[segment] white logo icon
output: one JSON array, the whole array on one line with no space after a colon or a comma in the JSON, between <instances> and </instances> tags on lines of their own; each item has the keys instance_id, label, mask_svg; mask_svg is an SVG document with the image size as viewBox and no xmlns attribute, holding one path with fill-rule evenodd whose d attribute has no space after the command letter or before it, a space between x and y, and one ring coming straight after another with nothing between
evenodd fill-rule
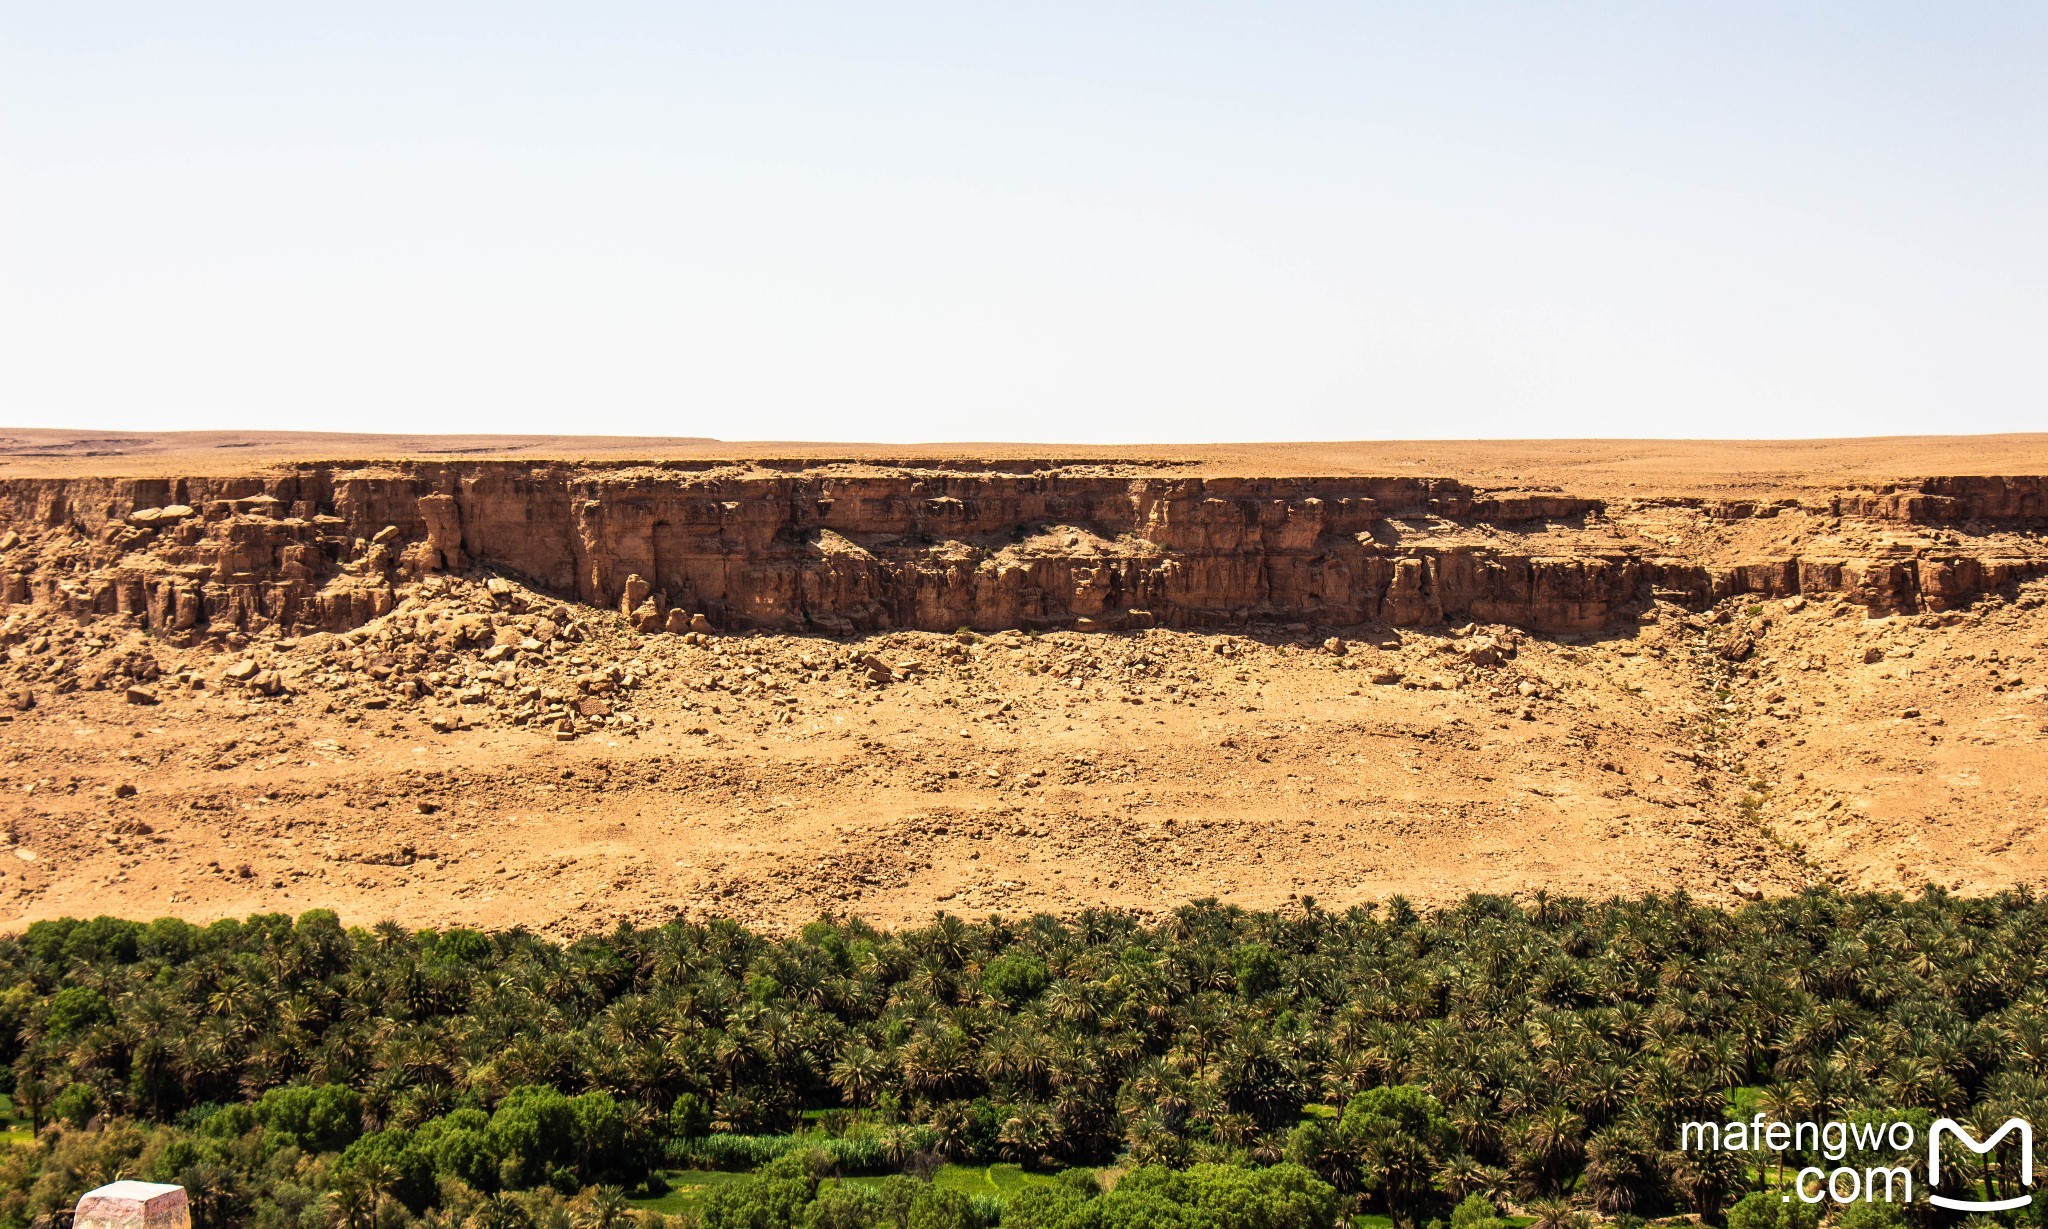
<instances>
[{"instance_id":1,"label":"white logo icon","mask_svg":"<svg viewBox=\"0 0 2048 1229\"><path fill-rule=\"evenodd\" d=\"M2017 1130L2020 1144L2020 1173L2022 1184L2032 1187L2033 1183L2032 1171L2033 1149L2030 1124L2017 1116L2008 1120L1981 1144L1963 1127L1952 1119L1944 1118L1936 1120L1930 1129L1928 1139L1928 1179L1930 1188L1940 1183L1940 1148L1942 1135L1947 1132L1976 1154L1986 1154L2009 1134ZM2027 1206L2031 1200L2031 1195L2021 1195L2001 1200L1978 1201L1947 1198L1930 1192L1927 1197L1931 1203L1944 1208L1969 1212L2010 1210Z\"/></svg>"}]
</instances>

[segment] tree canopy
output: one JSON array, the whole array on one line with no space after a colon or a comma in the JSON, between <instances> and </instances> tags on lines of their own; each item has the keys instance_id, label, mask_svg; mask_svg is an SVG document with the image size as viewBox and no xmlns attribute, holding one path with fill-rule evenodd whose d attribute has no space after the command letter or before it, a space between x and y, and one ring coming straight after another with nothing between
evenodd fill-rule
<instances>
[{"instance_id":1,"label":"tree canopy","mask_svg":"<svg viewBox=\"0 0 2048 1229\"><path fill-rule=\"evenodd\" d=\"M1315 1224L1325 1206L1374 1210L1417 1225L1469 1200L1569 1200L1604 1214L1723 1210L1755 1180L1740 1158L1677 1149L1679 1122L1722 1118L1733 1095L1783 1118L1829 1119L1905 1107L1960 1119L2017 1114L2048 1122L2048 994L2041 977L2048 908L2026 891L1980 899L1815 892L1724 912L1677 895L1604 901L1475 897L1452 909L1299 907L1264 914L1198 901L1151 925L1118 913L935 921L893 934L834 918L777 939L725 922L633 928L558 944L522 931L347 929L327 912L195 925L105 918L43 922L0 944L0 1057L17 1106L54 1131L0 1167L0 1229L77 1197L59 1145L94 1150L100 1164L185 1183L213 1225L277 1216L275 1165L321 1162L321 1199L422 1217L473 1196L484 1220L519 1216L535 1191L570 1200L683 1166L761 1166L788 1154L823 1155L838 1173L884 1173L938 1160L1015 1162L1040 1171L1117 1162L1133 1171L1107 1195L1057 1188L1016 1201L1007 1224L1058 1226L1257 1223L1240 1207L1286 1205L1291 1224ZM852 1225L885 1196L808 1175L802 1215ZM787 1202L797 1176L763 1170L760 1203Z\"/></svg>"}]
</instances>

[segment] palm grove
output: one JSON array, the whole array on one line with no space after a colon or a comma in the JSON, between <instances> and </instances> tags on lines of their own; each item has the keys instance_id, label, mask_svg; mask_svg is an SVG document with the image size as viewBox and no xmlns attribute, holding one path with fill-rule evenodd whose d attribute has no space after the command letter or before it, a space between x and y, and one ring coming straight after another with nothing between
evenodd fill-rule
<instances>
[{"instance_id":1,"label":"palm grove","mask_svg":"<svg viewBox=\"0 0 2048 1229\"><path fill-rule=\"evenodd\" d=\"M706 1226L1205 1226L1279 1229L1380 1212L1407 1226L1457 1211L1460 1228L1512 1204L1546 1221L1723 1212L1747 1191L1817 1157L1679 1150L1678 1125L1755 1107L1783 1121L1836 1119L1908 1108L1985 1125L2015 1114L2048 1123L2048 995L2040 982L2048 907L2026 892L1985 899L1815 893L1721 912L1677 896L1598 902L1481 898L1424 915L1397 898L1384 908L1251 913L1198 901L1155 926L1107 912L969 923L947 916L900 934L828 919L778 941L725 922L620 931L559 946L524 932L344 930L331 914L261 916L199 928L175 920L43 922L0 944L0 1043L9 1047L13 1100L37 1134L0 1160L0 1229L19 1229L116 1175L184 1183L203 1227L606 1226L630 1214L622 1196L684 1168L759 1169L699 1210ZM1115 1190L1073 1171L1003 1208L920 1182L939 1161L1012 1161L1045 1173L1114 1165ZM1973 1181L2010 1190L2011 1167L1989 1159ZM837 1174L911 1174L855 1184Z\"/></svg>"}]
</instances>

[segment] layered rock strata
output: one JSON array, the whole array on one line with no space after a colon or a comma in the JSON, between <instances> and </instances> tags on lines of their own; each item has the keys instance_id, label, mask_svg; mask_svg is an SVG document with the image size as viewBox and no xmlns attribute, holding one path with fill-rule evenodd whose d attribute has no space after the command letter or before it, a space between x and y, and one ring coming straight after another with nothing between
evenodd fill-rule
<instances>
[{"instance_id":1,"label":"layered rock strata","mask_svg":"<svg viewBox=\"0 0 2048 1229\"><path fill-rule=\"evenodd\" d=\"M1726 524L1788 513L1885 525L1962 527L1975 538L1763 551L1756 558L1694 557L1616 526L1629 510L1552 492L1488 492L1439 478L1190 478L1139 472L842 471L827 467L458 462L368 466L317 463L232 479L22 478L0 481L0 602L58 606L85 618L122 613L166 635L356 626L391 609L397 585L437 572L502 572L567 599L625 609L644 630L767 630L847 634L885 629L1219 627L1266 621L1335 626L1483 621L1549 632L1600 630L1656 598L1698 606L1738 595L1832 594L1879 611L1942 610L2048 570L2048 478L1956 477L1834 495L1826 504L1697 504L1702 523Z\"/></svg>"}]
</instances>

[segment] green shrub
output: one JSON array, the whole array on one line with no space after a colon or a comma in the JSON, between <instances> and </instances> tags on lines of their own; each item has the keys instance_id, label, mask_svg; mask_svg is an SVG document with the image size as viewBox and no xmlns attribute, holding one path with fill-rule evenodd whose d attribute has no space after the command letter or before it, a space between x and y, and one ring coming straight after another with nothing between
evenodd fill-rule
<instances>
[{"instance_id":1,"label":"green shrub","mask_svg":"<svg viewBox=\"0 0 2048 1229\"><path fill-rule=\"evenodd\" d=\"M805 1223L809 1206L816 1190L816 1182L806 1176L793 1175L782 1170L762 1173L746 1180L713 1188L705 1198L700 1218L701 1229L795 1229Z\"/></svg>"},{"instance_id":2,"label":"green shrub","mask_svg":"<svg viewBox=\"0 0 2048 1229\"><path fill-rule=\"evenodd\" d=\"M983 972L982 985L991 996L1008 1005L1015 1006L1035 998L1048 984L1048 971L1044 962L1030 955L1014 954L1001 957L988 963Z\"/></svg>"},{"instance_id":3,"label":"green shrub","mask_svg":"<svg viewBox=\"0 0 2048 1229\"><path fill-rule=\"evenodd\" d=\"M1507 1223L1500 1216L1499 1211L1492 1201L1483 1195L1476 1193L1469 1195L1452 1210L1449 1221L1450 1229L1507 1229Z\"/></svg>"},{"instance_id":4,"label":"green shrub","mask_svg":"<svg viewBox=\"0 0 2048 1229\"><path fill-rule=\"evenodd\" d=\"M22 935L22 944L38 959L60 967L73 963L98 964L105 962L128 964L138 959L138 937L144 928L137 922L100 915L86 922L67 918L32 923Z\"/></svg>"},{"instance_id":5,"label":"green shrub","mask_svg":"<svg viewBox=\"0 0 2048 1229\"><path fill-rule=\"evenodd\" d=\"M442 1131L433 1139L428 1153L436 1176L454 1178L486 1192L497 1189L499 1178L499 1157L493 1152L488 1138L481 1129L470 1127L454 1127Z\"/></svg>"},{"instance_id":6,"label":"green shrub","mask_svg":"<svg viewBox=\"0 0 2048 1229\"><path fill-rule=\"evenodd\" d=\"M1281 961L1270 948L1261 943L1253 942L1242 946L1232 955L1232 969L1241 995L1247 999L1255 999L1271 992L1279 984L1281 973Z\"/></svg>"},{"instance_id":7,"label":"green shrub","mask_svg":"<svg viewBox=\"0 0 2048 1229\"><path fill-rule=\"evenodd\" d=\"M882 1203L877 1193L862 1185L840 1184L822 1192L807 1210L802 1225L804 1229L870 1229L882 1223Z\"/></svg>"},{"instance_id":8,"label":"green shrub","mask_svg":"<svg viewBox=\"0 0 2048 1229\"><path fill-rule=\"evenodd\" d=\"M137 939L137 954L142 960L156 959L175 964L189 959L198 949L202 932L190 923L174 918L159 918L143 927Z\"/></svg>"},{"instance_id":9,"label":"green shrub","mask_svg":"<svg viewBox=\"0 0 2048 1229\"><path fill-rule=\"evenodd\" d=\"M98 1111L98 1099L91 1086L81 1083L74 1083L65 1088L50 1104L51 1117L67 1122L75 1128L84 1128Z\"/></svg>"},{"instance_id":10,"label":"green shrub","mask_svg":"<svg viewBox=\"0 0 2048 1229\"><path fill-rule=\"evenodd\" d=\"M1031 1184L1010 1197L1002 1219L1003 1229L1057 1229L1088 1200L1067 1183L1052 1184Z\"/></svg>"},{"instance_id":11,"label":"green shrub","mask_svg":"<svg viewBox=\"0 0 2048 1229\"><path fill-rule=\"evenodd\" d=\"M67 1039L95 1026L112 1023L115 1017L112 1007L103 993L94 987L74 986L60 990L50 998L45 1017L45 1032L53 1040Z\"/></svg>"},{"instance_id":12,"label":"green shrub","mask_svg":"<svg viewBox=\"0 0 2048 1229\"><path fill-rule=\"evenodd\" d=\"M1334 1229L1342 1205L1335 1189L1298 1165L1286 1164L1258 1170L1216 1164L1200 1164L1178 1172L1155 1166L1140 1168L1125 1176L1113 1190L1083 1204L1060 1229L1122 1229L1126 1227L1184 1225L1215 1229Z\"/></svg>"},{"instance_id":13,"label":"green shrub","mask_svg":"<svg viewBox=\"0 0 2048 1229\"><path fill-rule=\"evenodd\" d=\"M336 1152L345 1148L361 1134L362 1097L345 1085L329 1084L320 1086L290 1085L269 1090L259 1100L255 1109L272 1145L297 1147L307 1152Z\"/></svg>"},{"instance_id":14,"label":"green shrub","mask_svg":"<svg viewBox=\"0 0 2048 1229\"><path fill-rule=\"evenodd\" d=\"M435 956L471 965L486 959L493 953L490 941L483 933L467 928L453 928L439 933L433 945Z\"/></svg>"},{"instance_id":15,"label":"green shrub","mask_svg":"<svg viewBox=\"0 0 2048 1229\"><path fill-rule=\"evenodd\" d=\"M516 1189L540 1183L552 1171L576 1160L576 1111L571 1099L553 1088L529 1086L517 1090L500 1102L484 1131L491 1150L499 1159L501 1181Z\"/></svg>"},{"instance_id":16,"label":"green shrub","mask_svg":"<svg viewBox=\"0 0 2048 1229\"><path fill-rule=\"evenodd\" d=\"M379 1179L382 1186L416 1213L425 1209L436 1194L435 1174L430 1157L414 1146L413 1134L402 1128L389 1129L363 1135L345 1148L335 1163L333 1171L337 1178Z\"/></svg>"},{"instance_id":17,"label":"green shrub","mask_svg":"<svg viewBox=\"0 0 2048 1229\"><path fill-rule=\"evenodd\" d=\"M960 1191L927 1186L912 1200L904 1229L983 1229L983 1223L971 1197Z\"/></svg>"},{"instance_id":18,"label":"green shrub","mask_svg":"<svg viewBox=\"0 0 2048 1229\"><path fill-rule=\"evenodd\" d=\"M889 1145L880 1134L873 1132L844 1137L799 1134L777 1135L712 1134L693 1139L670 1140L664 1152L669 1164L681 1168L708 1169L736 1172L755 1169L794 1152L818 1150L834 1168L846 1173L879 1173L893 1168ZM927 1128L908 1131L912 1152L930 1149L937 1139Z\"/></svg>"},{"instance_id":19,"label":"green shrub","mask_svg":"<svg viewBox=\"0 0 2048 1229\"><path fill-rule=\"evenodd\" d=\"M1903 1229L1907 1221L1895 1205L1887 1201L1865 1201L1853 1203L1844 1208L1835 1224L1835 1229ZM2038 1220L2042 1202L2037 1199L2030 1212L2030 1219Z\"/></svg>"},{"instance_id":20,"label":"green shrub","mask_svg":"<svg viewBox=\"0 0 2048 1229\"><path fill-rule=\"evenodd\" d=\"M670 1113L670 1129L673 1134L687 1139L706 1135L710 1126L710 1110L701 1098L693 1093L684 1092L673 1101Z\"/></svg>"},{"instance_id":21,"label":"green shrub","mask_svg":"<svg viewBox=\"0 0 2048 1229\"><path fill-rule=\"evenodd\" d=\"M637 1182L636 1168L644 1171L645 1165L637 1166L628 1148L627 1128L624 1110L609 1093L593 1090L571 1099L578 1172L597 1178L615 1179L629 1185Z\"/></svg>"},{"instance_id":22,"label":"green shrub","mask_svg":"<svg viewBox=\"0 0 2048 1229\"><path fill-rule=\"evenodd\" d=\"M1788 1200L1779 1192L1754 1191L1745 1196L1728 1210L1726 1218L1728 1229L1816 1229L1820 1219L1819 1206L1798 1200Z\"/></svg>"}]
</instances>

